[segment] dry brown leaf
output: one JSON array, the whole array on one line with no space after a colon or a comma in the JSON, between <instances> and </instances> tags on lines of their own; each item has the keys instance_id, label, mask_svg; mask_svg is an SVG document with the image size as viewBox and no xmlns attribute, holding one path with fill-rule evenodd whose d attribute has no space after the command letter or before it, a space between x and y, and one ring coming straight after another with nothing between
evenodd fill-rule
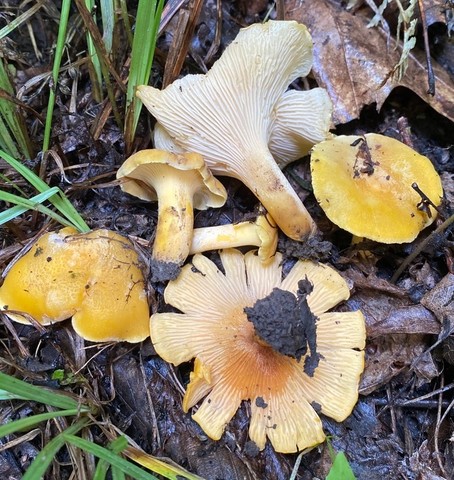
<instances>
[{"instance_id":1,"label":"dry brown leaf","mask_svg":"<svg viewBox=\"0 0 454 480\"><path fill-rule=\"evenodd\" d=\"M434 288L424 295L420 303L426 307L434 313L441 324L447 323L446 327L450 329L454 327L454 274L448 273Z\"/></svg>"},{"instance_id":2,"label":"dry brown leaf","mask_svg":"<svg viewBox=\"0 0 454 480\"><path fill-rule=\"evenodd\" d=\"M416 374L417 384L421 385L428 382L438 375L438 371L428 350L430 344L427 335L438 335L442 327L435 314L423 305L411 303L405 291L372 274L366 275L351 267L343 274L354 283L355 292L346 303L349 310L361 310L365 316L368 341L366 352L366 365L360 388L362 394L367 395L386 384L397 375L412 372Z\"/></svg>"},{"instance_id":3,"label":"dry brown leaf","mask_svg":"<svg viewBox=\"0 0 454 480\"><path fill-rule=\"evenodd\" d=\"M426 480L447 480L446 478L441 476L436 473L439 469L432 450L429 446L428 440L424 440L419 448L411 456L409 460L409 466L412 473L416 474L416 478L423 478Z\"/></svg>"},{"instance_id":4,"label":"dry brown leaf","mask_svg":"<svg viewBox=\"0 0 454 480\"><path fill-rule=\"evenodd\" d=\"M367 335L369 339L395 334L425 334L438 335L443 327L434 313L423 305L411 303L404 291L385 280L371 274L367 276L352 268L344 272L344 276L353 281L356 291L347 302L349 309L362 311L366 320Z\"/></svg>"},{"instance_id":5,"label":"dry brown leaf","mask_svg":"<svg viewBox=\"0 0 454 480\"><path fill-rule=\"evenodd\" d=\"M365 8L354 15L343 8L340 3L333 0L289 0L286 4L286 19L293 19L306 24L313 37L314 47L314 57L313 72L319 86L326 88L334 104L334 124L340 124L358 118L363 107L375 102L379 110L395 86L402 86L412 90L439 113L454 121L454 82L447 72L434 61L433 64L436 86L435 96L427 94L426 63L424 53L416 49L412 50L408 59L408 69L401 81L392 80L393 67L398 63L401 53L401 48L394 49L395 42L391 37L388 43L387 34L380 27L366 28L370 18L365 15L369 13Z\"/></svg>"},{"instance_id":6,"label":"dry brown leaf","mask_svg":"<svg viewBox=\"0 0 454 480\"><path fill-rule=\"evenodd\" d=\"M395 334L376 338L376 339L367 345L365 369L362 376L359 392L363 395L368 395L388 383L399 374L403 374L405 379L405 375L413 371L416 375L417 381L416 386L418 387L429 382L439 374L425 343L423 335L413 335Z\"/></svg>"}]
</instances>

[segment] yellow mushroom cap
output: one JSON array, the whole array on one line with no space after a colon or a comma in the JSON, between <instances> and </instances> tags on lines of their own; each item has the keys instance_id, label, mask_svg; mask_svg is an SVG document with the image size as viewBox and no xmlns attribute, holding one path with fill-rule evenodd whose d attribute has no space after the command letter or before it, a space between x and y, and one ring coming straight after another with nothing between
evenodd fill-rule
<instances>
[{"instance_id":1,"label":"yellow mushroom cap","mask_svg":"<svg viewBox=\"0 0 454 480\"><path fill-rule=\"evenodd\" d=\"M430 160L399 141L382 135L370 133L363 136L340 136L319 143L312 149L311 160L312 183L315 197L327 216L333 223L357 236L385 243L401 243L413 241L421 230L432 223L438 214L433 207L421 208L421 195L411 186L416 183L419 188L436 206L440 205L443 193L441 181Z\"/></svg>"},{"instance_id":2,"label":"yellow mushroom cap","mask_svg":"<svg viewBox=\"0 0 454 480\"><path fill-rule=\"evenodd\" d=\"M158 188L159 184L167 185L166 178L176 191L181 184L188 184L187 189L193 191L193 204L195 209L204 210L210 207L220 207L224 205L227 195L224 187L212 174L206 165L202 156L196 153L179 153L175 154L164 150L154 149L145 149L137 152L126 160L117 172L117 178L125 178L129 180L121 184L121 189L132 195L147 201L158 201Z\"/></svg>"},{"instance_id":3,"label":"yellow mushroom cap","mask_svg":"<svg viewBox=\"0 0 454 480\"><path fill-rule=\"evenodd\" d=\"M350 414L357 400L359 378L364 366L365 326L362 312L327 312L349 296L349 289L345 281L335 270L327 266L308 261L298 261L282 280L282 255L278 253L265 265L253 251L244 255L234 249L220 251L223 272L211 261L200 253L193 256L192 263L184 266L179 277L169 283L165 291L165 301L181 311L153 314L150 321L152 341L158 354L167 361L177 365L195 358L194 368L183 402L185 412L204 398L193 417L210 437L217 441L243 400L251 400L251 416L249 436L262 450L268 437L276 451L290 453L318 444L325 439L318 411L340 422ZM281 353L259 339L254 328L245 311L246 307L255 307L259 300L269 298L277 288L287 295L295 296L302 279L308 279L314 288L307 297L307 304L315 318L318 362L310 372L307 368L307 354L299 360ZM279 328L286 333L289 328L288 317L278 316Z\"/></svg>"},{"instance_id":4,"label":"yellow mushroom cap","mask_svg":"<svg viewBox=\"0 0 454 480\"><path fill-rule=\"evenodd\" d=\"M139 265L138 256L129 240L116 233L104 229L78 235L73 228L65 228L57 232L45 233L10 269L0 290L0 308L7 311L8 316L13 320L25 324L29 323L29 318L16 312L23 312L31 316L40 324L47 325L64 320L72 316L73 327L80 336L91 341L118 341L139 342L148 337L149 310L143 275Z\"/></svg>"}]
</instances>

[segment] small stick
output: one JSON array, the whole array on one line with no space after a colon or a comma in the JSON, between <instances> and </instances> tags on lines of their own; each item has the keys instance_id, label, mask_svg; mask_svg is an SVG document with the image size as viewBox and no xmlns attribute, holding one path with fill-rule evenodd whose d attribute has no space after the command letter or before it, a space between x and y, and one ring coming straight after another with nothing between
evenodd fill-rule
<instances>
[{"instance_id":1,"label":"small stick","mask_svg":"<svg viewBox=\"0 0 454 480\"><path fill-rule=\"evenodd\" d=\"M442 234L454 221L454 215L452 215L447 219L440 225L428 236L416 246L415 250L409 255L405 259L398 268L390 279L390 283L394 284L398 279L403 272L409 265L422 251L430 242L436 238L436 236Z\"/></svg>"},{"instance_id":2,"label":"small stick","mask_svg":"<svg viewBox=\"0 0 454 480\"><path fill-rule=\"evenodd\" d=\"M432 96L436 95L435 94L435 78L431 61L430 53L430 49L428 36L427 23L424 5L423 0L418 0L418 3L423 30L423 35L425 51L427 68L428 84L428 88L427 93Z\"/></svg>"},{"instance_id":3,"label":"small stick","mask_svg":"<svg viewBox=\"0 0 454 480\"><path fill-rule=\"evenodd\" d=\"M276 0L276 16L277 20L284 20L285 18L285 4L284 0Z\"/></svg>"},{"instance_id":4,"label":"small stick","mask_svg":"<svg viewBox=\"0 0 454 480\"><path fill-rule=\"evenodd\" d=\"M441 417L442 399L442 395L440 392L439 399L439 406L437 412L437 422L435 427L434 438L434 447L436 459L440 469L443 475L448 479L448 475L443 465L440 452L438 443L440 426L446 417L449 412L454 406L454 399L446 409ZM444 377L442 375L441 379L442 383L444 381Z\"/></svg>"},{"instance_id":5,"label":"small stick","mask_svg":"<svg viewBox=\"0 0 454 480\"><path fill-rule=\"evenodd\" d=\"M417 206L418 209L425 212L428 216L430 219L432 216L432 214L429 208L429 205L433 207L440 215L442 215L440 210L422 190L421 190L416 182L414 182L411 186L421 197L421 201Z\"/></svg>"}]
</instances>

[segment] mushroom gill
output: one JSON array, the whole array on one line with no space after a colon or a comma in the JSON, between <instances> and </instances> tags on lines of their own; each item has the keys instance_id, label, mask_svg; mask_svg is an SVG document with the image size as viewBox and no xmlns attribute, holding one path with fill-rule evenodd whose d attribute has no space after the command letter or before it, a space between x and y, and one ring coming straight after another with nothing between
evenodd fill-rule
<instances>
[{"instance_id":1,"label":"mushroom gill","mask_svg":"<svg viewBox=\"0 0 454 480\"><path fill-rule=\"evenodd\" d=\"M306 209L277 164L270 150L270 143L276 153L285 160L289 152L293 157L298 150L295 145L297 134L294 121L299 116L292 111L292 102L286 92L289 85L296 79L309 73L312 63L312 41L306 27L293 21L270 21L264 24L256 24L241 30L237 37L226 49L221 57L206 75L189 75L174 82L162 91L148 86L138 86L137 95L158 121L157 134L155 138L156 147L179 151L190 151L200 153L214 174L230 176L241 180L258 198L286 235L296 240L302 241L315 231L315 224ZM298 92L297 106L306 93L312 116L307 122L299 115L306 129L300 128L301 134L313 130L302 143L301 152L307 153L308 147L315 141L326 138L331 116L331 107L327 94L321 88L314 92ZM283 138L273 137L273 129L282 133ZM313 115L323 119L313 125Z\"/></svg>"}]
</instances>

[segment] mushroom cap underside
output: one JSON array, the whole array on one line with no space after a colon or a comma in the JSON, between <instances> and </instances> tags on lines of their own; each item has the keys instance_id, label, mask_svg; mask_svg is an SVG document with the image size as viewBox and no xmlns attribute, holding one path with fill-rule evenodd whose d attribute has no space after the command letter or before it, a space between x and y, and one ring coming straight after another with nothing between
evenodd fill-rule
<instances>
[{"instance_id":1,"label":"mushroom cap underside","mask_svg":"<svg viewBox=\"0 0 454 480\"><path fill-rule=\"evenodd\" d=\"M150 201L159 201L158 189L163 188L183 189L192 192L194 208L201 210L211 207L221 207L225 202L227 195L224 187L211 173L207 167L201 155L194 153L172 153L164 150L154 149L145 149L137 152L126 160L117 172L117 178L124 180L121 186L122 190L143 200Z\"/></svg>"},{"instance_id":2,"label":"mushroom cap underside","mask_svg":"<svg viewBox=\"0 0 454 480\"><path fill-rule=\"evenodd\" d=\"M245 159L266 149L278 103L292 81L309 73L312 63L312 41L306 26L293 21L270 21L263 24L255 24L241 30L237 37L225 50L220 58L205 75L189 75L177 80L163 90L147 86L139 86L136 94L181 149L200 153L214 173L232 176L246 174L251 165L244 165Z\"/></svg>"},{"instance_id":3,"label":"mushroom cap underside","mask_svg":"<svg viewBox=\"0 0 454 480\"><path fill-rule=\"evenodd\" d=\"M181 312L155 313L151 318L151 338L159 355L176 365L196 358L194 368L183 402L185 412L205 397L193 417L211 438L218 440L243 400L250 400L251 416L249 435L259 449L263 449L268 436L276 451L288 453L310 447L324 440L324 436L318 411L340 422L348 416L357 400L359 378L364 366L365 322L361 312L327 312L338 303L348 298L349 289L344 279L330 267L308 261L298 261L282 280L282 256L277 252L271 262L264 266L253 250L243 256L238 250L228 249L220 252L223 271L203 255L194 255L191 265L186 265L177 279L169 283L165 291L165 300ZM313 372L305 372L305 359L298 361L275 351L256 338L253 325L247 318L244 308L253 306L257 300L268 296L275 287L296 294L301 279L309 280L314 287L307 299L308 306L316 317L316 338L319 361ZM286 318L279 317L281 330L286 331Z\"/></svg>"}]
</instances>

